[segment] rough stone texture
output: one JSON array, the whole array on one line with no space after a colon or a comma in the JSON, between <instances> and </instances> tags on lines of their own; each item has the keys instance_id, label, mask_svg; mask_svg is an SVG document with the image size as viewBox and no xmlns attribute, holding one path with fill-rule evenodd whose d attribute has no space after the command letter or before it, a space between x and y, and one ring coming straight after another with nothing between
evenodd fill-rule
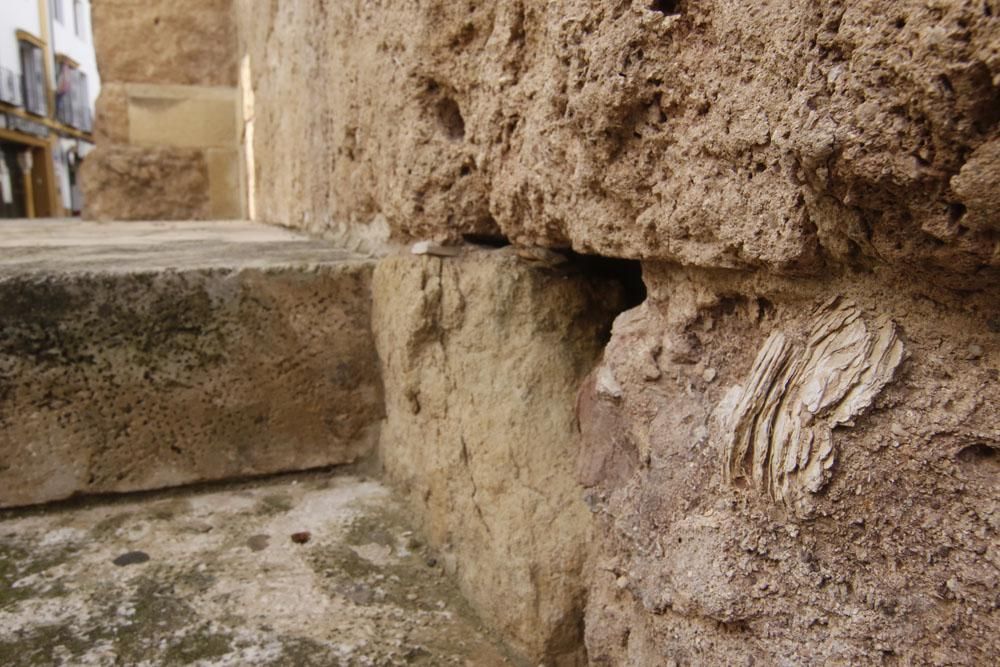
<instances>
[{"instance_id":1,"label":"rough stone texture","mask_svg":"<svg viewBox=\"0 0 1000 667\"><path fill-rule=\"evenodd\" d=\"M387 417L380 440L380 457L387 476L414 505L431 542L443 550L446 565L456 570L461 589L483 618L533 664L585 665L581 646L583 591L581 574L591 534L590 516L573 477L577 440L573 405L577 386L593 364L614 313L622 307L622 287L578 274L572 268L540 269L505 250L472 252L457 258L394 256L381 261L375 271L373 321L386 390Z\"/></svg>"},{"instance_id":2,"label":"rough stone texture","mask_svg":"<svg viewBox=\"0 0 1000 667\"><path fill-rule=\"evenodd\" d=\"M1000 8L994 0L768 0L752 4L710 0L427 1L412 3L235 0L237 31L254 94L256 208L260 219L297 226L358 248L377 249L389 235L453 242L463 235L506 236L518 246L562 247L643 261L650 300L621 317L603 364L587 377L578 401L585 450L576 467L601 522L594 534L600 556L588 567L566 553L553 570L531 569L516 553L540 559L590 533L564 513L572 534L521 517L544 517L559 505L524 500L510 481L522 476L536 429L572 408L566 393L586 367L586 354L552 372L552 364L582 349L574 339L550 340L547 327L573 313L585 289L544 308L529 300L516 336L506 319L510 281L522 274L482 254L462 259L392 259L380 272L376 311L389 401L383 465L421 509L435 543L449 545L465 593L526 655L570 654L578 572L590 578L585 640L596 664L923 664L987 663L997 654L998 404L1000 312ZM823 304L857 308L857 319L824 351L808 339L824 329ZM559 390L526 406L517 394L537 367ZM542 466L570 465L571 444ZM538 487L570 499L568 481Z\"/></svg>"},{"instance_id":3,"label":"rough stone texture","mask_svg":"<svg viewBox=\"0 0 1000 667\"><path fill-rule=\"evenodd\" d=\"M579 470L600 517L601 553L592 567L586 626L587 645L593 665L711 664L987 664L996 656L1000 623L1000 552L1000 429L996 409L1000 396L1000 290L957 292L884 270L868 273L840 272L822 281L781 279L760 274L645 265L649 300L618 318L602 364L581 391L580 421L585 444ZM770 458L781 443L812 443L821 454L824 435L835 456L822 460L820 483L793 496L801 502L785 504ZM732 446L749 430L762 484L752 466L732 475ZM785 363L767 391L762 390L777 339L784 339ZM788 480L799 474L790 462L776 470ZM857 319L847 326L827 326L846 313ZM893 373L902 347L906 355Z\"/></svg>"},{"instance_id":4,"label":"rough stone texture","mask_svg":"<svg viewBox=\"0 0 1000 667\"><path fill-rule=\"evenodd\" d=\"M102 80L113 82L174 84L220 86L236 86L238 78L235 25L232 12L233 0L92 0L92 23Z\"/></svg>"},{"instance_id":5,"label":"rough stone texture","mask_svg":"<svg viewBox=\"0 0 1000 667\"><path fill-rule=\"evenodd\" d=\"M262 6L249 0L236 1L241 48L251 56L257 104L258 182L271 184L257 194L262 218L331 232L385 218L397 234L444 237L467 233L503 234L520 243L562 246L608 255L667 260L705 267L759 267L818 274L830 263L932 264L979 282L996 279L1000 262L992 201L998 170L985 169L996 152L1000 99L1000 9L991 1L770 1L750 6L717 0L519 2L326 3L316 0ZM318 143L327 150L302 152L301 145Z\"/></svg>"},{"instance_id":6,"label":"rough stone texture","mask_svg":"<svg viewBox=\"0 0 1000 667\"><path fill-rule=\"evenodd\" d=\"M98 232L84 232L61 245L48 233L55 224L37 226L36 237L16 230L5 240L0 267L0 507L36 503L83 493L134 491L200 481L304 469L351 462L373 450L383 409L375 352L370 330L371 263L276 229L222 223L200 230L188 226L173 230L152 226L118 242L95 243ZM75 225L63 223L70 239Z\"/></svg>"},{"instance_id":7,"label":"rough stone texture","mask_svg":"<svg viewBox=\"0 0 1000 667\"><path fill-rule=\"evenodd\" d=\"M405 511L382 485L350 475L313 474L221 488L118 499L39 511L0 514L0 660L6 667L150 665L329 667L344 665L399 667L405 665L499 667L512 664L496 641L483 630L440 567L427 565L433 555L406 519ZM294 544L289 535L309 530L309 542Z\"/></svg>"},{"instance_id":8,"label":"rough stone texture","mask_svg":"<svg viewBox=\"0 0 1000 667\"><path fill-rule=\"evenodd\" d=\"M84 160L81 176L85 207L84 216L90 220L204 220L212 218L209 175L204 152L197 149L134 146L126 144L107 144L99 146Z\"/></svg>"},{"instance_id":9,"label":"rough stone texture","mask_svg":"<svg viewBox=\"0 0 1000 667\"><path fill-rule=\"evenodd\" d=\"M243 189L240 182L243 157L240 149L242 128L239 116L237 91L231 88L146 84L111 83L103 90L98 112L98 149L89 155L83 171L86 218L102 220L173 220L234 219L243 217Z\"/></svg>"},{"instance_id":10,"label":"rough stone texture","mask_svg":"<svg viewBox=\"0 0 1000 667\"><path fill-rule=\"evenodd\" d=\"M128 93L126 84L108 82L102 82L101 91L97 100L94 121L94 140L97 145L104 146L110 144L123 144L128 143L129 131L128 106Z\"/></svg>"},{"instance_id":11,"label":"rough stone texture","mask_svg":"<svg viewBox=\"0 0 1000 667\"><path fill-rule=\"evenodd\" d=\"M780 330L771 334L757 355L749 377L740 388L727 395L719 407L720 428L724 432L725 458L724 479L731 484L745 480L759 490L807 515L811 510L811 494L817 494L829 481L838 454L833 442L833 429L852 424L854 419L867 410L886 384L890 382L904 357L904 346L893 321L868 322L852 302L835 299L815 310L806 345L798 349Z\"/></svg>"},{"instance_id":12,"label":"rough stone texture","mask_svg":"<svg viewBox=\"0 0 1000 667\"><path fill-rule=\"evenodd\" d=\"M92 14L97 58L102 78L102 92L96 108L95 135L98 149L88 155L81 176L85 200L84 217L93 220L173 220L240 219L245 217L242 178L242 126L238 111L238 52L232 0L158 0L139 2L128 0L94 0Z\"/></svg>"}]
</instances>

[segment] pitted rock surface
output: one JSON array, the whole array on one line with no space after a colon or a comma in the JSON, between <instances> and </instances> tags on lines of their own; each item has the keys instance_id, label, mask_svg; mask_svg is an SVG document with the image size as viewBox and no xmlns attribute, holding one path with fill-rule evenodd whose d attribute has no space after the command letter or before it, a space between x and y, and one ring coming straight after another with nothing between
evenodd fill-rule
<instances>
[{"instance_id":1,"label":"pitted rock surface","mask_svg":"<svg viewBox=\"0 0 1000 667\"><path fill-rule=\"evenodd\" d=\"M122 492L350 463L373 452L383 405L370 323L372 262L286 231L242 223L125 223L105 225L68 221L0 223L0 507L40 503L83 493Z\"/></svg>"},{"instance_id":2,"label":"pitted rock surface","mask_svg":"<svg viewBox=\"0 0 1000 667\"><path fill-rule=\"evenodd\" d=\"M382 485L355 475L323 473L194 491L181 491L0 514L0 662L9 667L148 665L200 665L206 667L261 665L400 667L404 665L500 667L515 664L470 610L440 566L427 566L434 552L423 546L404 509ZM306 545L293 544L287 532L308 527L315 537ZM262 535L273 538L259 550L246 542ZM118 564L117 555L145 553Z\"/></svg>"},{"instance_id":3,"label":"pitted rock surface","mask_svg":"<svg viewBox=\"0 0 1000 667\"><path fill-rule=\"evenodd\" d=\"M667 260L704 267L757 267L816 274L831 262L865 266L875 263L932 265L979 284L996 279L999 259L993 195L998 188L994 158L1000 107L1000 10L993 2L774 0L748 5L715 0L670 2L572 0L560 3L435 1L387 6L310 0L261 8L258 2L236 1L241 42L252 58L260 179L269 183L257 199L262 218L348 238L387 221L397 235L446 239L465 234L502 234L521 244L564 246L604 255ZM312 137L330 150L302 155L302 137Z\"/></svg>"}]
</instances>

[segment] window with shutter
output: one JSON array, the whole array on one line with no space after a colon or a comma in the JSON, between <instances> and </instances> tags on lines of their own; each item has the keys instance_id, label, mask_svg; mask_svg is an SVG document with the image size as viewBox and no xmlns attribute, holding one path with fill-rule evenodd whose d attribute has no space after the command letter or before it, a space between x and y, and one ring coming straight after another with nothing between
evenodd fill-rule
<instances>
[{"instance_id":1,"label":"window with shutter","mask_svg":"<svg viewBox=\"0 0 1000 667\"><path fill-rule=\"evenodd\" d=\"M22 64L22 70L24 106L27 111L38 116L45 116L47 112L44 59L43 52L41 48L33 43L21 40L19 45Z\"/></svg>"}]
</instances>

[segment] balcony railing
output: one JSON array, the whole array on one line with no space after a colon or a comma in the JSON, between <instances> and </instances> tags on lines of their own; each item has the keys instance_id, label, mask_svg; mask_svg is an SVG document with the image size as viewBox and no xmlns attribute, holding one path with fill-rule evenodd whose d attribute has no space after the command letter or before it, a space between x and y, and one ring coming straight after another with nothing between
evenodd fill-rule
<instances>
[{"instance_id":1,"label":"balcony railing","mask_svg":"<svg viewBox=\"0 0 1000 667\"><path fill-rule=\"evenodd\" d=\"M93 118L86 74L68 67L60 76L60 85L56 91L56 119L65 125L87 133L92 132ZM24 93L24 76L6 67L0 67L0 102L19 107L26 108ZM34 114L41 110L44 114L44 109L35 109Z\"/></svg>"}]
</instances>

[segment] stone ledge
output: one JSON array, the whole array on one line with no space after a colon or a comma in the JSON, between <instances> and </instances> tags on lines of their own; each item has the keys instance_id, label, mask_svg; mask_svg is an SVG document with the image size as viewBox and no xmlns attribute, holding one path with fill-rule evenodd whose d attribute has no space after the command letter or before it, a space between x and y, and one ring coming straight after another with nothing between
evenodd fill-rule
<instances>
[{"instance_id":1,"label":"stone ledge","mask_svg":"<svg viewBox=\"0 0 1000 667\"><path fill-rule=\"evenodd\" d=\"M85 493L122 492L349 463L372 451L383 409L369 320L372 263L327 246L288 234L285 240L260 240L286 233L254 225L220 225L174 230L185 240L165 240L171 227L160 228L158 245L134 238L118 243L57 245L49 229L38 232L48 246L28 244L29 233L10 242L0 261L0 507L33 504ZM244 236L242 241L223 240L228 233Z\"/></svg>"}]
</instances>

